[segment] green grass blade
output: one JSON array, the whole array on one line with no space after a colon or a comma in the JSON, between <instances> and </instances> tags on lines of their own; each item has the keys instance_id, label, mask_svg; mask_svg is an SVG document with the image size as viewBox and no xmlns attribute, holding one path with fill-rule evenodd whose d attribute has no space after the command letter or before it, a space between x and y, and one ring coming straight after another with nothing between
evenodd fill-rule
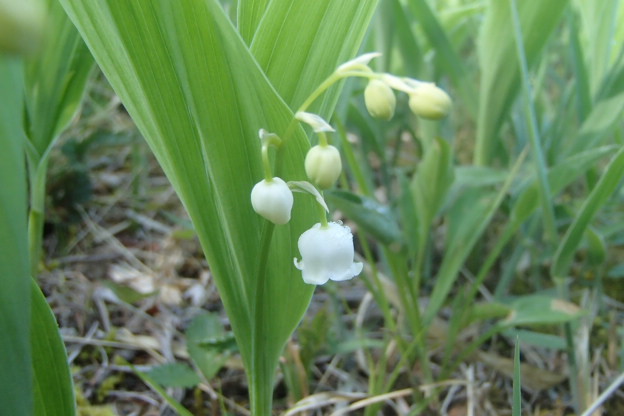
<instances>
[{"instance_id":1,"label":"green grass blade","mask_svg":"<svg viewBox=\"0 0 624 416\"><path fill-rule=\"evenodd\" d=\"M514 360L513 383L513 391L512 412L512 416L521 416L522 401L521 392L521 370L520 351L519 340L517 337L516 339L514 351Z\"/></svg>"},{"instance_id":2,"label":"green grass blade","mask_svg":"<svg viewBox=\"0 0 624 416\"><path fill-rule=\"evenodd\" d=\"M281 136L284 142L278 153L277 175L287 180L304 180L303 157L310 144L301 128L293 128L293 113L277 93L216 1L190 0L180 3L167 1L135 2L62 0L64 6L89 46L97 61L150 145L189 213L197 231L228 314L250 378L253 409L259 414L269 414L273 375L281 349L306 309L314 287L305 285L292 259L299 256L296 244L300 235L316 221L315 208L310 198L298 197L291 222L286 226L273 227L253 212L250 201L250 190L262 177L258 131L262 127ZM341 39L340 48L325 49L324 65L334 67L344 50L351 52L358 46ZM317 85L296 71L302 68L291 68L294 72L283 79L299 79L300 91L312 91ZM292 38L302 27L288 27ZM288 129L292 137L284 137Z\"/></svg>"},{"instance_id":3,"label":"green grass blade","mask_svg":"<svg viewBox=\"0 0 624 416\"><path fill-rule=\"evenodd\" d=\"M489 165L498 146L498 132L508 113L520 87L520 73L513 30L508 29L513 26L509 1L489 1L485 19L478 41L479 59L482 72L477 127L477 134L474 157L475 163L481 165ZM566 0L536 1L518 2L521 27L523 28L523 40L528 67L531 68L538 60L543 47L562 16L565 7L570 3Z\"/></svg>"},{"instance_id":4,"label":"green grass blade","mask_svg":"<svg viewBox=\"0 0 624 416\"><path fill-rule=\"evenodd\" d=\"M72 415L76 414L73 384L68 364L65 347L61 338L56 320L44 296L35 281L31 279L32 308L31 325L32 364L34 371L34 415L38 416L49 415Z\"/></svg>"},{"instance_id":5,"label":"green grass blade","mask_svg":"<svg viewBox=\"0 0 624 416\"><path fill-rule=\"evenodd\" d=\"M449 215L459 219L457 227L453 225L453 219L449 218L448 222L450 222L445 255L435 280L435 284L430 297L430 301L424 313L424 325L428 325L436 315L444 303L457 277L461 267L499 208L518 173L526 156L525 150L517 160L510 172L505 182L492 199L482 192L467 192L465 201L456 202Z\"/></svg>"},{"instance_id":6,"label":"green grass blade","mask_svg":"<svg viewBox=\"0 0 624 416\"><path fill-rule=\"evenodd\" d=\"M589 75L590 87L592 95L596 94L612 62L614 50L614 46L619 44L614 39L616 30L618 26L618 14L619 0L603 0L598 2L576 1L572 2L578 14L581 24L581 35L584 54L586 58L586 64Z\"/></svg>"},{"instance_id":7,"label":"green grass blade","mask_svg":"<svg viewBox=\"0 0 624 416\"><path fill-rule=\"evenodd\" d=\"M410 19L408 19L407 14L400 0L391 0L391 4L393 9L393 15L391 20L383 23L389 26L396 32L397 40L397 47L402 57L402 63L407 74L409 74L413 76L420 73L421 63L421 59L419 59L423 54L419 41L413 32L410 26Z\"/></svg>"},{"instance_id":8,"label":"green grass blade","mask_svg":"<svg viewBox=\"0 0 624 416\"><path fill-rule=\"evenodd\" d=\"M554 209L551 202L551 194L547 174L548 169L546 160L542 147L542 142L539 131L536 113L532 98L533 92L529 78L528 67L525 48L523 40L523 35L518 10L517 2L514 0L509 0L510 5L517 52L517 57L520 68L520 76L522 84L522 94L525 107L525 113L526 123L529 131L528 134L532 152L532 159L534 164L534 168L538 181L539 196L544 226L546 240L554 242L557 237L554 213Z\"/></svg>"},{"instance_id":9,"label":"green grass blade","mask_svg":"<svg viewBox=\"0 0 624 416\"><path fill-rule=\"evenodd\" d=\"M15 59L9 58L0 53L0 90L2 94L0 101L0 190L0 335L0 400L0 413L10 415L31 415L33 410L31 355L29 331L30 319L30 292L28 252L26 237L27 233L27 209L26 182L23 147L24 140L21 124L22 84L22 65Z\"/></svg>"},{"instance_id":10,"label":"green grass blade","mask_svg":"<svg viewBox=\"0 0 624 416\"><path fill-rule=\"evenodd\" d=\"M86 84L94 64L91 56L80 36L60 5L58 1L48 0L45 37L40 51L25 62L25 83L27 135L35 150L38 158L43 158L61 132L71 120L78 108L83 96Z\"/></svg>"},{"instance_id":11,"label":"green grass blade","mask_svg":"<svg viewBox=\"0 0 624 416\"><path fill-rule=\"evenodd\" d=\"M48 157L51 149L63 130L71 120L78 109L83 97L87 81L94 65L94 61L84 43L58 1L48 0L46 6L45 36L40 50L25 62L25 127L29 142L27 148L30 191L29 236L29 245L32 276L37 275L41 252L45 205L45 194Z\"/></svg>"},{"instance_id":12,"label":"green grass blade","mask_svg":"<svg viewBox=\"0 0 624 416\"><path fill-rule=\"evenodd\" d=\"M413 178L410 186L418 224L417 230L419 259L423 259L433 222L446 199L449 190L454 180L454 171L452 166L453 154L451 146L442 139L435 139L427 146L423 159L420 163L417 171Z\"/></svg>"},{"instance_id":13,"label":"green grass blade","mask_svg":"<svg viewBox=\"0 0 624 416\"><path fill-rule=\"evenodd\" d=\"M566 278L575 253L587 228L598 211L613 195L624 176L624 148L621 148L606 168L600 179L581 207L576 217L567 230L555 254L551 268L551 276L554 278Z\"/></svg>"},{"instance_id":14,"label":"green grass blade","mask_svg":"<svg viewBox=\"0 0 624 416\"><path fill-rule=\"evenodd\" d=\"M408 4L413 16L418 19L429 42L435 49L436 54L439 55L440 65L444 72L449 75L453 82L458 88L462 96L462 100L465 104L466 109L473 112L477 108L476 103L477 92L472 79L468 78L468 72L463 60L456 51L450 39L436 15L426 0L410 0Z\"/></svg>"}]
</instances>

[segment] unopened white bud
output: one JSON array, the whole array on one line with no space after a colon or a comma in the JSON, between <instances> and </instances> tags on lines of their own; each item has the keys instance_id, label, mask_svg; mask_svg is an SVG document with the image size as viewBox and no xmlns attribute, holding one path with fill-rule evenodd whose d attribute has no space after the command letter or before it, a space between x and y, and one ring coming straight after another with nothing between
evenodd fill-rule
<instances>
[{"instance_id":1,"label":"unopened white bud","mask_svg":"<svg viewBox=\"0 0 624 416\"><path fill-rule=\"evenodd\" d=\"M432 83L422 83L410 93L409 104L411 110L414 114L427 119L438 120L447 116L450 111L452 104L451 99L447 93Z\"/></svg>"},{"instance_id":2,"label":"unopened white bud","mask_svg":"<svg viewBox=\"0 0 624 416\"><path fill-rule=\"evenodd\" d=\"M254 210L260 215L270 221L278 225L285 224L290 220L293 203L293 195L287 184L281 178L275 177L271 181L263 180L257 183L253 188L251 194L251 202Z\"/></svg>"},{"instance_id":3,"label":"unopened white bud","mask_svg":"<svg viewBox=\"0 0 624 416\"><path fill-rule=\"evenodd\" d=\"M369 82L364 92L365 102L368 112L372 117L388 121L393 117L396 105L396 98L391 88L384 82L378 79L372 79Z\"/></svg>"},{"instance_id":4,"label":"unopened white bud","mask_svg":"<svg viewBox=\"0 0 624 416\"><path fill-rule=\"evenodd\" d=\"M309 150L305 159L305 167L306 173L311 182L312 182L321 189L327 189L333 186L341 174L342 166L340 155L338 150L334 146L328 145L316 145Z\"/></svg>"}]
</instances>

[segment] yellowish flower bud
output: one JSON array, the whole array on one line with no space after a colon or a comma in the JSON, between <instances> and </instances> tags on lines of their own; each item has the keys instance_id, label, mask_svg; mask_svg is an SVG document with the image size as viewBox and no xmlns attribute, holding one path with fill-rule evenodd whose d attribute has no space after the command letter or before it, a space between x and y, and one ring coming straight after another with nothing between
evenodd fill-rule
<instances>
[{"instance_id":1,"label":"yellowish flower bud","mask_svg":"<svg viewBox=\"0 0 624 416\"><path fill-rule=\"evenodd\" d=\"M396 105L396 98L391 88L384 82L378 79L373 79L369 81L364 93L365 103L368 111L372 117L388 121L393 117Z\"/></svg>"},{"instance_id":2,"label":"yellowish flower bud","mask_svg":"<svg viewBox=\"0 0 624 416\"><path fill-rule=\"evenodd\" d=\"M438 120L447 116L451 109L452 103L451 99L447 93L432 83L423 83L410 93L409 104L411 110L414 114L427 119Z\"/></svg>"},{"instance_id":3,"label":"yellowish flower bud","mask_svg":"<svg viewBox=\"0 0 624 416\"><path fill-rule=\"evenodd\" d=\"M311 148L307 154L305 160L305 168L308 178L317 186L321 189L327 189L333 186L339 177L342 170L342 165L339 152L334 146L328 145L318 145Z\"/></svg>"}]
</instances>

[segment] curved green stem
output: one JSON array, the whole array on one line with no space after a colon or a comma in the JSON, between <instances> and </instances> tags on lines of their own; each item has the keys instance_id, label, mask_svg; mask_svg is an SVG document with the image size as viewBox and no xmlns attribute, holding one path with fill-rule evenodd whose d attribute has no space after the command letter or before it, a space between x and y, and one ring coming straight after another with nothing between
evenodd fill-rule
<instances>
[{"instance_id":1,"label":"curved green stem","mask_svg":"<svg viewBox=\"0 0 624 416\"><path fill-rule=\"evenodd\" d=\"M261 154L262 152L262 160L265 180L268 182L272 181L273 177L268 152L268 146L263 144Z\"/></svg>"},{"instance_id":2,"label":"curved green stem","mask_svg":"<svg viewBox=\"0 0 624 416\"><path fill-rule=\"evenodd\" d=\"M373 72L352 70L353 71L338 72L334 72L319 85L307 98L300 106L295 113L307 111L314 101L319 97L335 83L345 78L352 77L359 77L371 79L380 77L381 75ZM297 119L293 118L286 130L286 132L283 136L283 141L288 141L294 130L297 124Z\"/></svg>"},{"instance_id":3,"label":"curved green stem","mask_svg":"<svg viewBox=\"0 0 624 416\"><path fill-rule=\"evenodd\" d=\"M325 209L321 204L317 203L317 207L318 205L321 226L322 228L326 228L328 227L327 214Z\"/></svg>"},{"instance_id":4,"label":"curved green stem","mask_svg":"<svg viewBox=\"0 0 624 416\"><path fill-rule=\"evenodd\" d=\"M320 145L323 146L327 146L329 145L327 137L327 134L324 132L318 132L319 142Z\"/></svg>"}]
</instances>

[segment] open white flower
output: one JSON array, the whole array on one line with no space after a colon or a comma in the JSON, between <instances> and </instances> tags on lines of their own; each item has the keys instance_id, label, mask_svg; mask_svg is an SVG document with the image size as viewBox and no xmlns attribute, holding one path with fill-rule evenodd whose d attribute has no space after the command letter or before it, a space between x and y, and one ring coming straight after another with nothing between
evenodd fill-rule
<instances>
[{"instance_id":1,"label":"open white flower","mask_svg":"<svg viewBox=\"0 0 624 416\"><path fill-rule=\"evenodd\" d=\"M263 180L257 183L252 190L251 195L251 200L253 208L258 214L270 221L278 225L285 224L290 220L292 207L294 200L292 192L284 181L275 176L272 180Z\"/></svg>"},{"instance_id":2,"label":"open white flower","mask_svg":"<svg viewBox=\"0 0 624 416\"><path fill-rule=\"evenodd\" d=\"M302 257L301 261L294 259L295 266L302 271L303 279L305 283L318 285L326 283L328 280L341 281L350 279L360 274L363 268L363 263L354 263L354 254L353 237L349 227L331 221L325 228L319 222L301 235L298 241L298 247Z\"/></svg>"}]
</instances>

